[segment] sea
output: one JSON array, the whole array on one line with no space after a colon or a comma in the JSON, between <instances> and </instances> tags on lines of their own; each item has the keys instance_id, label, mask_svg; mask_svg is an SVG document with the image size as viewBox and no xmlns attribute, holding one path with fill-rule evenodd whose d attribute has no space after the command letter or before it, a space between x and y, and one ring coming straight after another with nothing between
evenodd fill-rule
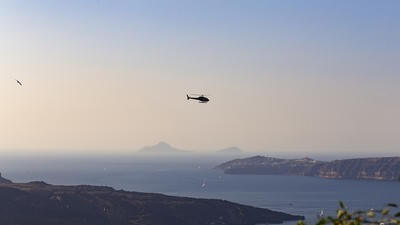
<instances>
[{"instance_id":1,"label":"sea","mask_svg":"<svg viewBox=\"0 0 400 225\"><path fill-rule=\"evenodd\" d=\"M305 216L308 224L315 223L318 217L322 212L325 216L335 214L339 201L343 201L350 210L381 209L388 203L395 203L400 204L400 181L347 180L327 179L312 177L264 175L227 175L214 167L224 160L207 158L164 159L133 157L122 157L86 158L72 157L38 158L1 158L0 162L0 171L4 177L16 182L43 181L50 184L71 185L83 184L109 186L119 190L159 193L169 195L213 199L222 199L242 204ZM285 225L297 224L295 222L286 222Z\"/></svg>"}]
</instances>

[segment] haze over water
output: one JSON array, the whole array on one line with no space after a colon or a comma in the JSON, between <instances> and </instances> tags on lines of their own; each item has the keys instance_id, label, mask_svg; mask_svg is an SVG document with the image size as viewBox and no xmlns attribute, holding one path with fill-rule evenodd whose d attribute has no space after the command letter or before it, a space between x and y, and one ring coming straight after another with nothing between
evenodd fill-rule
<instances>
[{"instance_id":1,"label":"haze over water","mask_svg":"<svg viewBox=\"0 0 400 225\"><path fill-rule=\"evenodd\" d=\"M285 152L340 153L378 154L395 155L399 148L400 80L399 74L400 4L397 0L379 1L294 1L288 2L276 0L262 1L106 1L102 0L76 1L17 1L1 1L0 14L0 148L2 152L25 154L63 154L69 152L95 154L119 151L124 153L163 140L190 150L217 149L234 145L253 151L262 151L268 154ZM185 100L188 93L209 94L211 100L207 105ZM17 86L14 79L22 80L24 87Z\"/></svg>"},{"instance_id":2,"label":"haze over water","mask_svg":"<svg viewBox=\"0 0 400 225\"><path fill-rule=\"evenodd\" d=\"M348 180L332 180L309 177L289 176L226 175L213 168L223 162L239 157L262 155L286 158L312 157L321 161L357 157L400 156L400 1L339 0L335 1L303 0L283 1L279 0L249 1L242 0L162 1L90 0L84 1L17 0L0 2L0 173L15 182L43 181L53 184L79 184L104 185L131 191L156 192L172 195L221 199L305 216L312 222L323 209L326 214L332 214L341 199L352 209L379 208L390 202L400 203L400 182ZM166 156L157 152L143 157L135 151L162 140L191 153ZM202 104L187 99L186 94L204 94L210 97L210 103ZM245 150L237 155L214 152L228 146L237 146Z\"/></svg>"},{"instance_id":3,"label":"haze over water","mask_svg":"<svg viewBox=\"0 0 400 225\"><path fill-rule=\"evenodd\" d=\"M29 160L19 160L19 167L12 167L2 160L0 168L4 176L16 182L26 182L34 180L43 180L50 183L71 185L76 184L104 185L131 191L154 192L180 196L223 199L244 204L306 216L306 221L315 221L322 209L326 215L334 215L340 200L344 201L350 209L379 209L389 202L399 202L400 182L353 180L333 180L310 177L292 176L246 175L227 175L213 168L218 164L218 160L202 157L188 157L184 160L168 159L146 159L135 157L120 159L122 158L95 159L86 158L76 159L65 158L38 160L33 163Z\"/></svg>"}]
</instances>

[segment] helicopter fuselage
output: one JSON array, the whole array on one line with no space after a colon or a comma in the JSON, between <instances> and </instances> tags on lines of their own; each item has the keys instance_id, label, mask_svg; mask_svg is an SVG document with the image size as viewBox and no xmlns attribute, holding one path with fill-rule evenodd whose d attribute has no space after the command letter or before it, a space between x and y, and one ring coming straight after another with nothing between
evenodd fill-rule
<instances>
[{"instance_id":1,"label":"helicopter fuselage","mask_svg":"<svg viewBox=\"0 0 400 225\"><path fill-rule=\"evenodd\" d=\"M205 103L209 102L209 98L205 97L206 96L193 97L187 96L187 100L193 99L191 100L197 100L201 103Z\"/></svg>"}]
</instances>

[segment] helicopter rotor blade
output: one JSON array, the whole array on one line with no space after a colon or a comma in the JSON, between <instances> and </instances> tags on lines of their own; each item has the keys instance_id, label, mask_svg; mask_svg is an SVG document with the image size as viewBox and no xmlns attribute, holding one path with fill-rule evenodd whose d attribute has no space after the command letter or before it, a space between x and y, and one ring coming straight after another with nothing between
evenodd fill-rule
<instances>
[{"instance_id":1,"label":"helicopter rotor blade","mask_svg":"<svg viewBox=\"0 0 400 225\"><path fill-rule=\"evenodd\" d=\"M211 96L213 95L203 94L191 94L189 95L196 96Z\"/></svg>"}]
</instances>

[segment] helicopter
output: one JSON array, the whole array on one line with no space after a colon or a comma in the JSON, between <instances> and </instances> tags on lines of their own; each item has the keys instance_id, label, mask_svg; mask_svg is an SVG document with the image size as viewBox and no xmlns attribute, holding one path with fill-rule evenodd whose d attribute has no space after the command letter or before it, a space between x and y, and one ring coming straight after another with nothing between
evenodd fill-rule
<instances>
[{"instance_id":1,"label":"helicopter","mask_svg":"<svg viewBox=\"0 0 400 225\"><path fill-rule=\"evenodd\" d=\"M192 95L199 96L197 97L192 97L188 95L185 96L187 96L187 100L191 100L190 99L194 100L198 100L199 103L206 103L210 101L209 98L205 97L205 95L190 94Z\"/></svg>"}]
</instances>

